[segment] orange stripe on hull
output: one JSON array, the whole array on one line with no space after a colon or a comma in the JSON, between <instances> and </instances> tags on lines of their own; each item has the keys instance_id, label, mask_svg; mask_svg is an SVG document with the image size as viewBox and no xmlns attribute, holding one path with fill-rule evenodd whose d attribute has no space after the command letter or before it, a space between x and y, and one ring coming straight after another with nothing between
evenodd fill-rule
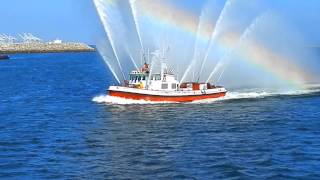
<instances>
[{"instance_id":1,"label":"orange stripe on hull","mask_svg":"<svg viewBox=\"0 0 320 180\"><path fill-rule=\"evenodd\" d=\"M215 98L224 97L226 93L226 92L215 93L211 94L196 95L180 96L168 96L150 95L126 92L114 91L109 90L109 95L112 96L119 97L127 99L138 100L154 101L169 102L190 102L198 100L211 99Z\"/></svg>"}]
</instances>

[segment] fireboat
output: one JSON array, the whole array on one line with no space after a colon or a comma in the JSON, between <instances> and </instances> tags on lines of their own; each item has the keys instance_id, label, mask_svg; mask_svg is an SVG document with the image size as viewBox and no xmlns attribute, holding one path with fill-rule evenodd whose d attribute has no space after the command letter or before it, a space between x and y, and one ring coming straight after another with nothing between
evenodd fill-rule
<instances>
[{"instance_id":1,"label":"fireboat","mask_svg":"<svg viewBox=\"0 0 320 180\"><path fill-rule=\"evenodd\" d=\"M208 99L213 99L223 97L226 95L227 91L224 87L220 86L216 86L209 83L193 82L179 82L176 77L172 70L168 67L166 63L161 62L161 68L160 72L154 72L153 63L149 64L145 62L142 68L135 70L131 71L129 76L129 80L125 80L123 84L118 86L110 86L108 89L109 96L117 97L126 99L135 100L141 100L157 102L190 102L203 100Z\"/></svg>"}]
</instances>

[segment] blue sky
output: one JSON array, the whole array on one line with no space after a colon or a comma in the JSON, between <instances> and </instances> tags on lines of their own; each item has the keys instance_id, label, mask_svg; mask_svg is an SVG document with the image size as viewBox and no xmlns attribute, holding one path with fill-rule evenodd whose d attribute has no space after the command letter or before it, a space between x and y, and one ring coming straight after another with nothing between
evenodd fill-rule
<instances>
[{"instance_id":1,"label":"blue sky","mask_svg":"<svg viewBox=\"0 0 320 180\"><path fill-rule=\"evenodd\" d=\"M0 14L0 20L1 24L0 29L0 33L6 33L14 35L18 33L29 32L48 40L50 39L61 38L65 40L76 41L82 41L90 43L94 43L103 33L101 26L93 5L92 0L1 0L0 5L1 9ZM320 16L320 1L316 0L300 1L302 0L273 0L269 1L266 1L271 8L275 9L286 16L288 20L292 22L299 30L305 34L310 44L320 44L320 24L318 23ZM204 0L175 0L174 2L179 6L188 10L199 12L199 9Z\"/></svg>"},{"instance_id":2,"label":"blue sky","mask_svg":"<svg viewBox=\"0 0 320 180\"><path fill-rule=\"evenodd\" d=\"M5 33L14 35L18 33L29 32L44 39L50 39L61 38L65 40L78 41L83 41L93 43L99 36L102 32L101 26L96 14L93 3L89 0L1 0L0 5L1 9L0 14L0 20L1 24L0 29L0 33Z\"/></svg>"}]
</instances>

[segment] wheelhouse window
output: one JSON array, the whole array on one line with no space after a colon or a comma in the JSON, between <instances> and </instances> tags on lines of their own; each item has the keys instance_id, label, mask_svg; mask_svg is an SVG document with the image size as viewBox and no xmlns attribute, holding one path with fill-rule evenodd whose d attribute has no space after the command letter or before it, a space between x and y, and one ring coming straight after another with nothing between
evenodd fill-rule
<instances>
[{"instance_id":1,"label":"wheelhouse window","mask_svg":"<svg viewBox=\"0 0 320 180\"><path fill-rule=\"evenodd\" d=\"M167 83L163 83L161 86L161 89L168 89L168 84Z\"/></svg>"},{"instance_id":2,"label":"wheelhouse window","mask_svg":"<svg viewBox=\"0 0 320 180\"><path fill-rule=\"evenodd\" d=\"M171 89L176 89L177 85L176 83L172 83L171 85Z\"/></svg>"},{"instance_id":3,"label":"wheelhouse window","mask_svg":"<svg viewBox=\"0 0 320 180\"><path fill-rule=\"evenodd\" d=\"M155 80L161 80L161 75L160 74L156 74L155 76Z\"/></svg>"}]
</instances>

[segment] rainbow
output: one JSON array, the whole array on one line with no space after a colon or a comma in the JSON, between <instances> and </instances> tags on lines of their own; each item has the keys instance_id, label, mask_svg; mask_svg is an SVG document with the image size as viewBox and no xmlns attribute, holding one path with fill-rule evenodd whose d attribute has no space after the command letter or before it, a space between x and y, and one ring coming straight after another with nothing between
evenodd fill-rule
<instances>
[{"instance_id":1,"label":"rainbow","mask_svg":"<svg viewBox=\"0 0 320 180\"><path fill-rule=\"evenodd\" d=\"M315 76L303 69L291 59L283 57L258 43L252 41L247 44L245 48L241 48L237 53L240 59L265 71L270 73L273 76L287 84L292 84L297 86L301 86L313 80ZM198 24L199 18L195 14L178 8L164 0L132 0L133 3L136 3L137 10L140 16L147 18L159 24L177 29L183 32L191 34L194 37L200 37L200 39L207 42L211 39L213 26L212 24L206 24L204 28L208 30L200 32L203 34L197 34ZM243 35L230 32L224 34L215 40L215 45L219 48L228 50L234 48L234 45L238 43L240 38ZM104 0L112 8L120 8L117 4L117 0Z\"/></svg>"},{"instance_id":2,"label":"rainbow","mask_svg":"<svg viewBox=\"0 0 320 180\"><path fill-rule=\"evenodd\" d=\"M247 41L244 48L241 48L235 52L239 59L269 73L274 77L286 84L294 86L299 88L303 88L308 82L312 82L314 79L314 75L303 69L297 64L293 63L293 60L275 53L267 48L252 40L251 41ZM217 43L219 48L229 48L233 49L235 44L238 43L241 36L235 33L227 33L221 38L217 38Z\"/></svg>"},{"instance_id":3,"label":"rainbow","mask_svg":"<svg viewBox=\"0 0 320 180\"><path fill-rule=\"evenodd\" d=\"M240 56L239 58L261 69L265 70L278 79L285 83L303 87L304 84L313 79L312 75L301 68L291 60L285 57L278 55L266 48L262 46L256 42L250 42L248 46L236 54ZM139 8L140 13L144 16L151 19L156 22L179 29L182 31L192 34L195 38L197 35L197 24L198 20L197 16L189 12L178 9L173 5L166 2L162 0L155 0L151 1L147 0L140 0L135 2ZM241 35L229 32L223 35L222 38L218 38L216 41L216 45L221 48L226 49L234 48L234 44L238 42ZM205 31L205 33L201 34L201 39L208 41L211 37L211 31ZM207 26L213 26L208 24ZM209 27L206 29L210 29Z\"/></svg>"},{"instance_id":4,"label":"rainbow","mask_svg":"<svg viewBox=\"0 0 320 180\"><path fill-rule=\"evenodd\" d=\"M247 47L242 49L239 54L244 60L260 68L265 70L284 82L298 87L302 87L309 82L313 81L313 76L297 65L293 63L291 59L281 56L254 42L250 42Z\"/></svg>"},{"instance_id":5,"label":"rainbow","mask_svg":"<svg viewBox=\"0 0 320 180\"><path fill-rule=\"evenodd\" d=\"M198 17L192 13L178 9L171 4L167 3L164 2L166 1L160 0L151 0L153 1L145 0L138 0L134 2L137 3L138 10L140 10L141 15L145 17L149 18L155 22L160 23L164 25L173 27L181 30L187 33L191 34L196 35L197 31L198 23ZM205 40L209 40L211 36L211 31L207 29L212 29L211 25L210 24L206 24L204 28L204 29L208 30L203 33L201 37L205 39Z\"/></svg>"}]
</instances>

